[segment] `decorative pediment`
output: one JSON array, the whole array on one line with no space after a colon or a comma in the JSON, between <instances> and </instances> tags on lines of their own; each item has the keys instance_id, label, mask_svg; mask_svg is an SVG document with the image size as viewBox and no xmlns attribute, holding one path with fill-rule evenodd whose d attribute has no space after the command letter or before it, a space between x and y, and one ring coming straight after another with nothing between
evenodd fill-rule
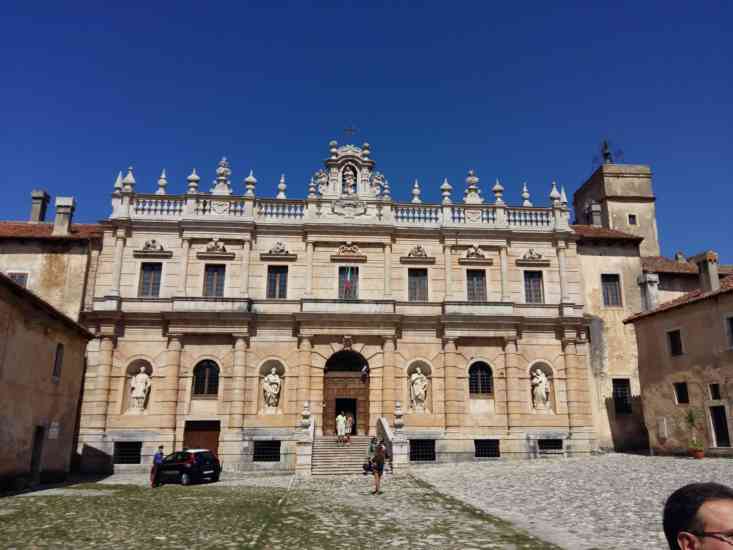
<instances>
[{"instance_id":1,"label":"decorative pediment","mask_svg":"<svg viewBox=\"0 0 733 550\"><path fill-rule=\"evenodd\" d=\"M166 251L161 243L155 239L147 240L141 249L133 251L133 256L141 258L169 258L173 256L172 251Z\"/></svg>"},{"instance_id":2,"label":"decorative pediment","mask_svg":"<svg viewBox=\"0 0 733 550\"><path fill-rule=\"evenodd\" d=\"M223 260L234 259L235 254L227 251L226 247L222 241L218 237L214 237L206 246L204 251L198 252L196 256L199 259L219 259Z\"/></svg>"},{"instance_id":3,"label":"decorative pediment","mask_svg":"<svg viewBox=\"0 0 733 550\"><path fill-rule=\"evenodd\" d=\"M286 245L282 241L278 241L270 248L269 252L260 254L260 260L279 261L295 261L297 258L297 254L293 254L288 251Z\"/></svg>"},{"instance_id":4,"label":"decorative pediment","mask_svg":"<svg viewBox=\"0 0 733 550\"><path fill-rule=\"evenodd\" d=\"M404 264L434 264L436 260L434 257L430 257L425 249L421 244L416 244L410 251L407 256L400 257L400 262Z\"/></svg>"},{"instance_id":5,"label":"decorative pediment","mask_svg":"<svg viewBox=\"0 0 733 550\"><path fill-rule=\"evenodd\" d=\"M356 244L348 241L338 247L335 254L330 256L332 261L343 262L366 262L367 257Z\"/></svg>"},{"instance_id":6,"label":"decorative pediment","mask_svg":"<svg viewBox=\"0 0 733 550\"><path fill-rule=\"evenodd\" d=\"M541 254L534 249L530 247L527 252L521 258L516 260L516 265L521 266L537 266L541 267L550 265L550 260L546 258Z\"/></svg>"},{"instance_id":7,"label":"decorative pediment","mask_svg":"<svg viewBox=\"0 0 733 550\"><path fill-rule=\"evenodd\" d=\"M463 256L459 260L459 264L466 265L492 265L494 261L490 258L487 258L485 253L478 245L470 245L466 250Z\"/></svg>"}]
</instances>

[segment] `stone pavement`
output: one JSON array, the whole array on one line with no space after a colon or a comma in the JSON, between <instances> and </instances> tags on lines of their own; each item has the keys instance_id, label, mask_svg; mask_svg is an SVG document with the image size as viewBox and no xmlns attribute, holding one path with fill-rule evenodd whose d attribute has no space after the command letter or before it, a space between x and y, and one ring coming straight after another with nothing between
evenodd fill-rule
<instances>
[{"instance_id":1,"label":"stone pavement","mask_svg":"<svg viewBox=\"0 0 733 550\"><path fill-rule=\"evenodd\" d=\"M661 522L663 504L671 492L683 485L693 482L714 481L733 486L733 461L726 459L696 459L610 454L596 457L509 462L499 461L415 468L414 474L440 491L479 508L493 516L500 517L537 535L570 550L635 548L640 549L667 549Z\"/></svg>"}]
</instances>

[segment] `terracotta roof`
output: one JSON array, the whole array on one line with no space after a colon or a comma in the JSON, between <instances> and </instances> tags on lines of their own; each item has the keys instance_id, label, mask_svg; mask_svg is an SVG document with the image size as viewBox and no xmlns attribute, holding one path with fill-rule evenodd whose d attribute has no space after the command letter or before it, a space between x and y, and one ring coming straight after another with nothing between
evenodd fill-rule
<instances>
[{"instance_id":1,"label":"terracotta roof","mask_svg":"<svg viewBox=\"0 0 733 550\"><path fill-rule=\"evenodd\" d=\"M689 274L695 275L698 274L698 268L696 264L687 261L681 262L661 256L656 256L652 257L642 257L642 266L644 271L655 273L666 273ZM733 274L733 265L719 264L718 268L719 274L724 275Z\"/></svg>"},{"instance_id":2,"label":"terracotta roof","mask_svg":"<svg viewBox=\"0 0 733 550\"><path fill-rule=\"evenodd\" d=\"M70 234L63 236L56 236L52 235L53 227L53 223L37 223L17 221L0 221L0 239L11 239L15 238L36 239L85 240L102 237L102 226L97 224L72 224Z\"/></svg>"},{"instance_id":3,"label":"terracotta roof","mask_svg":"<svg viewBox=\"0 0 733 550\"><path fill-rule=\"evenodd\" d=\"M575 224L570 226L581 238L588 239L606 239L625 240L642 241L643 237L638 236L620 231L603 227L588 225Z\"/></svg>"},{"instance_id":4,"label":"terracotta roof","mask_svg":"<svg viewBox=\"0 0 733 550\"><path fill-rule=\"evenodd\" d=\"M629 317L622 322L627 323L632 322L665 311L707 299L728 292L733 292L733 275L729 275L720 281L720 289L708 292L703 292L699 289L683 295L671 301L663 303L654 309L636 314Z\"/></svg>"},{"instance_id":5,"label":"terracotta roof","mask_svg":"<svg viewBox=\"0 0 733 550\"><path fill-rule=\"evenodd\" d=\"M78 333L83 337L87 339L91 339L95 336L81 325L54 307L31 291L17 284L11 279L0 272L0 286L5 288L17 296L24 302L28 303L36 308L44 311L52 318L60 322Z\"/></svg>"}]
</instances>

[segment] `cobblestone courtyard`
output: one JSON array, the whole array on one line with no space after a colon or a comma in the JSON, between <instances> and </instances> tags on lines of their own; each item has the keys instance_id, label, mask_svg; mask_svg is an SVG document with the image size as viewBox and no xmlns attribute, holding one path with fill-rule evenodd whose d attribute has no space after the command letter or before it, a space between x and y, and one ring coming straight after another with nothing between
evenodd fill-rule
<instances>
[{"instance_id":1,"label":"cobblestone courtyard","mask_svg":"<svg viewBox=\"0 0 733 550\"><path fill-rule=\"evenodd\" d=\"M597 457L515 462L501 461L416 468L410 476L387 477L383 496L370 495L370 479L362 477L322 478L296 482L291 476L249 476L229 473L219 484L184 487L172 485L155 490L147 489L145 475L116 475L97 483L87 483L0 499L0 547L5 548L191 548L195 547L285 549L384 548L421 548L462 549L483 548L570 549L665 548L661 527L661 510L665 499L675 488L692 481L715 481L733 485L733 461L722 459L695 460L621 455Z\"/></svg>"}]
</instances>

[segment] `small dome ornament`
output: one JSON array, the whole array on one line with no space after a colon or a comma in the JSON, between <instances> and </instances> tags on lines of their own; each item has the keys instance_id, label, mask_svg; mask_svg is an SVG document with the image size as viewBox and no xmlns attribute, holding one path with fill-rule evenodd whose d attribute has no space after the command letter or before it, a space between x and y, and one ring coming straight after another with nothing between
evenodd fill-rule
<instances>
[{"instance_id":1,"label":"small dome ornament","mask_svg":"<svg viewBox=\"0 0 733 550\"><path fill-rule=\"evenodd\" d=\"M194 194L198 193L198 186L200 179L197 173L195 167L187 178L188 186L187 194Z\"/></svg>"},{"instance_id":2,"label":"small dome ornament","mask_svg":"<svg viewBox=\"0 0 733 550\"><path fill-rule=\"evenodd\" d=\"M167 194L166 190L167 182L166 172L164 168L158 180L158 188L156 191L156 195L163 195Z\"/></svg>"},{"instance_id":3,"label":"small dome ornament","mask_svg":"<svg viewBox=\"0 0 733 550\"><path fill-rule=\"evenodd\" d=\"M500 182L497 177L495 184L492 189L495 196L495 205L501 205L505 204L502 197L503 196L504 188Z\"/></svg>"},{"instance_id":4,"label":"small dome ornament","mask_svg":"<svg viewBox=\"0 0 733 550\"><path fill-rule=\"evenodd\" d=\"M285 176L286 175L282 174L277 187L278 188L278 192L276 196L276 199L287 199L286 192L287 184L286 186Z\"/></svg>"},{"instance_id":5,"label":"small dome ornament","mask_svg":"<svg viewBox=\"0 0 733 550\"><path fill-rule=\"evenodd\" d=\"M481 204L485 201L481 196L481 192L478 186L480 181L473 169L469 170L465 181L466 183L466 188L464 192L464 203L469 204Z\"/></svg>"},{"instance_id":6,"label":"small dome ornament","mask_svg":"<svg viewBox=\"0 0 733 550\"><path fill-rule=\"evenodd\" d=\"M528 183L524 182L522 191L521 195L523 199L522 207L532 207L533 205L531 201L530 200L530 194L528 190L527 184Z\"/></svg>"},{"instance_id":7,"label":"small dome ornament","mask_svg":"<svg viewBox=\"0 0 733 550\"><path fill-rule=\"evenodd\" d=\"M332 159L336 159L338 156L338 142L335 140L333 140L329 142L330 155Z\"/></svg>"},{"instance_id":8,"label":"small dome ornament","mask_svg":"<svg viewBox=\"0 0 733 550\"><path fill-rule=\"evenodd\" d=\"M442 198L442 204L452 204L451 194L452 190L452 186L446 177L440 187Z\"/></svg>"},{"instance_id":9,"label":"small dome ornament","mask_svg":"<svg viewBox=\"0 0 733 550\"><path fill-rule=\"evenodd\" d=\"M370 152L370 145L368 142L364 142L362 146L362 153L361 155L364 160L369 160Z\"/></svg>"},{"instance_id":10,"label":"small dome ornament","mask_svg":"<svg viewBox=\"0 0 733 550\"><path fill-rule=\"evenodd\" d=\"M561 196L557 188L557 185L555 181L552 181L552 188L549 196L552 204L554 206L559 206L560 202Z\"/></svg>"},{"instance_id":11,"label":"small dome ornament","mask_svg":"<svg viewBox=\"0 0 733 550\"><path fill-rule=\"evenodd\" d=\"M419 184L418 179L415 179L412 190L413 199L410 201L415 204L419 204L422 203L421 196L420 198L421 192L421 190Z\"/></svg>"},{"instance_id":12,"label":"small dome ornament","mask_svg":"<svg viewBox=\"0 0 733 550\"><path fill-rule=\"evenodd\" d=\"M255 190L257 179L254 177L253 170L250 170L249 175L244 179L245 187L245 196L250 197L255 197Z\"/></svg>"}]
</instances>

